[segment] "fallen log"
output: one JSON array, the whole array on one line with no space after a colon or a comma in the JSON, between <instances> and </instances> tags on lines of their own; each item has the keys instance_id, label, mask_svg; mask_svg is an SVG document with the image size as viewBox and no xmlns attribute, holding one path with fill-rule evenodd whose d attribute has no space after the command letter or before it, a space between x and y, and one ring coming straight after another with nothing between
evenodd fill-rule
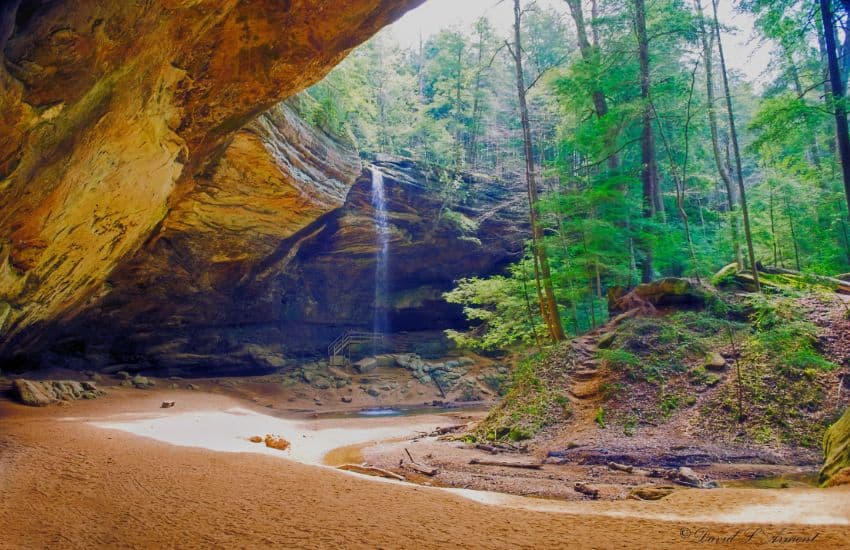
<instances>
[{"instance_id":1,"label":"fallen log","mask_svg":"<svg viewBox=\"0 0 850 550\"><path fill-rule=\"evenodd\" d=\"M599 490L590 486L580 482L576 482L574 486L575 491L590 497L593 499L598 499L599 495Z\"/></svg>"},{"instance_id":2,"label":"fallen log","mask_svg":"<svg viewBox=\"0 0 850 550\"><path fill-rule=\"evenodd\" d=\"M782 268L765 267L763 266L759 269L761 285L767 288L780 290L789 287L798 289L803 288L820 287L841 294L850 295L850 283L836 278L798 272ZM751 272L747 271L741 271L734 275L735 283L748 290L754 290L755 282Z\"/></svg>"},{"instance_id":3,"label":"fallen log","mask_svg":"<svg viewBox=\"0 0 850 550\"><path fill-rule=\"evenodd\" d=\"M413 457L409 450L406 447L404 450L409 460L409 463L405 464L403 458L400 464L402 466L430 477L439 473L439 470L426 464L419 464Z\"/></svg>"},{"instance_id":4,"label":"fallen log","mask_svg":"<svg viewBox=\"0 0 850 550\"><path fill-rule=\"evenodd\" d=\"M491 445L479 443L475 445L476 449L482 450L492 454L497 454L504 451L498 447Z\"/></svg>"},{"instance_id":5,"label":"fallen log","mask_svg":"<svg viewBox=\"0 0 850 550\"><path fill-rule=\"evenodd\" d=\"M338 467L338 469L361 474L387 478L405 482L405 477L390 471L375 467L362 465L350 464L344 464Z\"/></svg>"},{"instance_id":6,"label":"fallen log","mask_svg":"<svg viewBox=\"0 0 850 550\"><path fill-rule=\"evenodd\" d=\"M462 429L465 428L465 425L452 425L454 426L439 427L428 435L435 436L444 435L449 433L453 433Z\"/></svg>"},{"instance_id":7,"label":"fallen log","mask_svg":"<svg viewBox=\"0 0 850 550\"><path fill-rule=\"evenodd\" d=\"M439 469L427 465L411 462L404 462L403 467L411 470L418 473L431 477L435 476L439 473Z\"/></svg>"},{"instance_id":8,"label":"fallen log","mask_svg":"<svg viewBox=\"0 0 850 550\"><path fill-rule=\"evenodd\" d=\"M495 461L487 460L483 460L472 458L468 464L475 465L494 466L527 469L533 469L537 470L542 469L543 465L541 463L519 462Z\"/></svg>"},{"instance_id":9,"label":"fallen log","mask_svg":"<svg viewBox=\"0 0 850 550\"><path fill-rule=\"evenodd\" d=\"M626 465L614 462L609 462L607 466L611 470L623 472L628 473L634 473L634 466Z\"/></svg>"}]
</instances>

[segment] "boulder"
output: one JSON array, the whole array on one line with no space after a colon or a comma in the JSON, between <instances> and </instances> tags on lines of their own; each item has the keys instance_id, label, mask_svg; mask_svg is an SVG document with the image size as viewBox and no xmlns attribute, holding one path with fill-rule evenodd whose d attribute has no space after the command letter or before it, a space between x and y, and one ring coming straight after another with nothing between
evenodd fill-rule
<instances>
[{"instance_id":1,"label":"boulder","mask_svg":"<svg viewBox=\"0 0 850 550\"><path fill-rule=\"evenodd\" d=\"M34 406L45 406L62 401L72 401L80 399L93 399L105 393L96 387L94 383L90 382L62 381L33 381L22 379L16 379L13 383L13 391L18 400L27 405Z\"/></svg>"},{"instance_id":2,"label":"boulder","mask_svg":"<svg viewBox=\"0 0 850 550\"><path fill-rule=\"evenodd\" d=\"M44 383L31 381L20 379L13 381L13 388L17 398L24 404L32 406L46 406L57 401L51 387L45 387Z\"/></svg>"},{"instance_id":3,"label":"boulder","mask_svg":"<svg viewBox=\"0 0 850 550\"><path fill-rule=\"evenodd\" d=\"M730 263L722 268L712 276L710 283L718 287L722 287L732 281L739 270L737 263Z\"/></svg>"},{"instance_id":4,"label":"boulder","mask_svg":"<svg viewBox=\"0 0 850 550\"><path fill-rule=\"evenodd\" d=\"M683 466L679 468L676 474L676 479L680 482L686 485L694 487L701 487L702 485L701 479L699 477L691 468Z\"/></svg>"},{"instance_id":5,"label":"boulder","mask_svg":"<svg viewBox=\"0 0 850 550\"><path fill-rule=\"evenodd\" d=\"M374 370L378 367L378 362L375 357L368 357L353 363L353 367L360 373L365 373L370 372Z\"/></svg>"},{"instance_id":6,"label":"boulder","mask_svg":"<svg viewBox=\"0 0 850 550\"><path fill-rule=\"evenodd\" d=\"M148 389L155 386L155 382L146 377L137 374L137 375L130 380L132 387L139 389Z\"/></svg>"},{"instance_id":7,"label":"boulder","mask_svg":"<svg viewBox=\"0 0 850 550\"><path fill-rule=\"evenodd\" d=\"M727 364L726 360L720 353L712 351L706 354L703 364L706 370L720 371L724 370Z\"/></svg>"},{"instance_id":8,"label":"boulder","mask_svg":"<svg viewBox=\"0 0 850 550\"><path fill-rule=\"evenodd\" d=\"M850 437L850 407L842 417L826 431L823 443L825 462L820 472L820 482L822 486L829 486L850 483Z\"/></svg>"}]
</instances>

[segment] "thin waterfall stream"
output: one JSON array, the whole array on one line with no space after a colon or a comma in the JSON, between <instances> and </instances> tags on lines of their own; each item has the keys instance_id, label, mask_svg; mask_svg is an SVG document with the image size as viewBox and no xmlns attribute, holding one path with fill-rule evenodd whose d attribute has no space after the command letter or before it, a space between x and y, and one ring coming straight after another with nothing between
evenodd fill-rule
<instances>
[{"instance_id":1,"label":"thin waterfall stream","mask_svg":"<svg viewBox=\"0 0 850 550\"><path fill-rule=\"evenodd\" d=\"M389 329L388 308L388 279L390 236L390 232L386 207L386 197L384 185L384 174L375 166L371 167L372 179L371 199L375 214L376 246L375 286L373 332L377 335L382 335L387 333Z\"/></svg>"}]
</instances>

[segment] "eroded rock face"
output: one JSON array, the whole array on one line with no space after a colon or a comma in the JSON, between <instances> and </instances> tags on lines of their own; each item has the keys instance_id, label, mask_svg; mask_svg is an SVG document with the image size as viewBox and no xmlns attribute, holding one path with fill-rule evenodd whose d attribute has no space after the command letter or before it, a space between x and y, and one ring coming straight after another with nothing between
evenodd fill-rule
<instances>
[{"instance_id":1,"label":"eroded rock face","mask_svg":"<svg viewBox=\"0 0 850 550\"><path fill-rule=\"evenodd\" d=\"M467 200L451 208L445 206L440 195L441 183L413 163L376 163L384 175L390 231L389 258L389 324L393 332L467 327L460 306L446 303L441 296L460 278L493 274L521 255L523 241L527 238L521 190L510 184L484 179L468 181ZM343 329L371 330L374 313L375 258L377 245L371 196L371 172L367 169L354 185L344 207L330 214L295 237L300 249L294 256L278 254L278 258L255 276L259 289L266 280L269 288L257 297L256 309L268 308L270 317L276 309L285 330L284 339L290 349L307 351L320 342L329 342Z\"/></svg>"},{"instance_id":2,"label":"eroded rock face","mask_svg":"<svg viewBox=\"0 0 850 550\"><path fill-rule=\"evenodd\" d=\"M13 391L18 400L24 404L31 406L45 406L62 401L72 401L80 399L93 399L105 393L99 389L92 382L60 381L34 381L22 379L16 379L13 383Z\"/></svg>"},{"instance_id":3,"label":"eroded rock face","mask_svg":"<svg viewBox=\"0 0 850 550\"><path fill-rule=\"evenodd\" d=\"M157 0L150 2L12 0L0 4L0 355L25 346L36 325L66 320L111 290L105 280L118 265L151 241L157 243L182 230L180 223L203 224L214 218L216 209L233 207L241 189L219 190L214 175L224 169L236 170L258 150L257 136L236 132L265 110L323 77L348 51L422 0ZM302 208L287 224L293 230L337 200L322 189L317 203ZM225 266L239 253L223 241L219 257ZM275 215L261 216L259 233L277 221ZM275 196L268 201L284 208L290 199ZM221 159L229 144L232 157ZM209 193L210 200L199 200L199 193Z\"/></svg>"},{"instance_id":4,"label":"eroded rock face","mask_svg":"<svg viewBox=\"0 0 850 550\"><path fill-rule=\"evenodd\" d=\"M266 197L269 191L256 171L266 165L263 155L251 155L239 171L231 172L227 166L242 159L241 144L255 138L263 124L252 125L233 140L238 152L227 151L213 180L221 181L218 188L200 193L193 208L171 212L159 236L109 279L113 290L72 322L59 325L47 341L49 351L41 356L41 362L83 368L93 365L110 372L118 370L156 372L163 375L217 375L272 371L286 366L293 355L320 354L341 331L352 328L371 330L373 316L376 251L375 213L371 201L371 169L360 170L354 153L321 132L298 126L297 119L282 118L274 122L300 131L298 143L317 142L309 151L327 145L321 155L287 152L284 166L300 165L299 173L326 173L322 198L305 200L306 204L335 204L356 178L343 205L316 220L297 231L298 225L277 221L275 209L245 214L243 224L237 224L243 204L255 204L254 193ZM460 277L492 274L520 256L526 235L523 195L515 186L485 179L469 179L469 198L453 208L444 208L438 180L411 162L382 162L390 229L390 323L394 331L432 331L439 337L441 329L466 326L461 307L446 303L441 296ZM216 198L242 181L254 182L241 191L250 200L232 205ZM266 142L270 133L260 140L272 158L278 141ZM307 187L316 194L321 184L317 181ZM288 193L291 187L275 185Z\"/></svg>"},{"instance_id":5,"label":"eroded rock face","mask_svg":"<svg viewBox=\"0 0 850 550\"><path fill-rule=\"evenodd\" d=\"M821 484L826 486L850 484L850 409L848 409L839 421L828 429L824 437L824 445L825 463L820 473Z\"/></svg>"}]
</instances>

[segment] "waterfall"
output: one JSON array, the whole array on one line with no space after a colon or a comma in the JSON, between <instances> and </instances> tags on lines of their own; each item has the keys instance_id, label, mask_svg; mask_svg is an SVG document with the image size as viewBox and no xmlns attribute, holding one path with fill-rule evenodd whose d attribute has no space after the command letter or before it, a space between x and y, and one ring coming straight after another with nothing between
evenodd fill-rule
<instances>
[{"instance_id":1,"label":"waterfall","mask_svg":"<svg viewBox=\"0 0 850 550\"><path fill-rule=\"evenodd\" d=\"M386 208L386 199L384 185L384 174L375 166L371 167L372 179L371 199L375 214L376 246L375 287L373 330L375 334L385 334L389 330L387 289L388 285L388 275L390 232Z\"/></svg>"}]
</instances>

